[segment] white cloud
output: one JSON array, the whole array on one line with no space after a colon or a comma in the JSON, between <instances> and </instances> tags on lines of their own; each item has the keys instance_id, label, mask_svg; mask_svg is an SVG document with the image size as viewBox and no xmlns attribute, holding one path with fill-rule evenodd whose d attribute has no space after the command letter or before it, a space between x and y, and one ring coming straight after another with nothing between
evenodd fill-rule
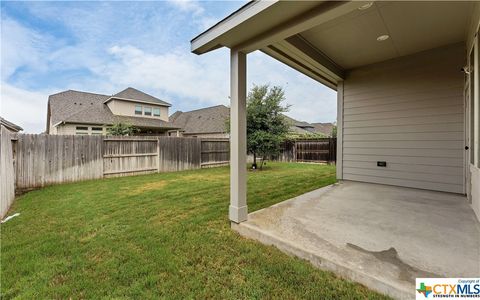
<instances>
[{"instance_id":1,"label":"white cloud","mask_svg":"<svg viewBox=\"0 0 480 300\"><path fill-rule=\"evenodd\" d=\"M41 35L35 31L29 30L19 24L15 21L8 18L2 18L1 27L2 43L1 50L1 67L2 79L5 79L9 77L19 68L25 66L29 66L30 68L45 69L46 66L41 57L47 53L48 43L52 42L49 37Z\"/></svg>"},{"instance_id":2,"label":"white cloud","mask_svg":"<svg viewBox=\"0 0 480 300\"><path fill-rule=\"evenodd\" d=\"M200 5L198 1L190 0L168 0L168 2L177 8L185 12L189 12L194 14L195 15L199 15L204 13L205 12L204 8Z\"/></svg>"},{"instance_id":3,"label":"white cloud","mask_svg":"<svg viewBox=\"0 0 480 300\"><path fill-rule=\"evenodd\" d=\"M194 0L167 0L172 6L178 9L182 12L191 15L190 21L199 26L201 30L205 30L213 25L218 22L218 17L214 17L208 14L208 13L202 5L200 1ZM219 0L218 5L222 5Z\"/></svg>"},{"instance_id":4,"label":"white cloud","mask_svg":"<svg viewBox=\"0 0 480 300\"><path fill-rule=\"evenodd\" d=\"M229 94L228 87L228 68L225 67L225 63L228 62L228 58L220 53L200 57L193 54L177 51L173 51L169 53L157 55L145 52L132 46L115 46L110 49L110 53L115 56L116 60L105 69L105 75L108 76L109 80L118 84L130 85L134 85L139 87L154 88L168 94L173 94L180 98L189 98L204 104L212 104L225 103Z\"/></svg>"},{"instance_id":5,"label":"white cloud","mask_svg":"<svg viewBox=\"0 0 480 300\"><path fill-rule=\"evenodd\" d=\"M34 92L15 87L7 83L3 82L1 83L0 106L0 115L4 117L8 120L22 127L26 133L40 133L45 130L47 105L46 98L47 100L49 94L52 94L52 91L36 91Z\"/></svg>"},{"instance_id":6,"label":"white cloud","mask_svg":"<svg viewBox=\"0 0 480 300\"><path fill-rule=\"evenodd\" d=\"M286 101L291 107L287 115L299 120L310 122L331 122L336 120L336 92L325 86L281 63L260 52L256 52L249 55L247 70L249 83L277 85L284 87L285 91Z\"/></svg>"},{"instance_id":7,"label":"white cloud","mask_svg":"<svg viewBox=\"0 0 480 300\"><path fill-rule=\"evenodd\" d=\"M212 53L198 56L180 51L175 51L165 54L157 55L146 52L132 46L115 46L110 49L110 53L116 57L115 61L107 67L104 71L109 81L125 86L132 85L142 88L152 88L167 95L173 95L175 101L186 98L197 105L215 105L220 103L228 104L229 86L229 65L228 50L218 50ZM321 122L334 121L336 117L336 92L278 62L262 53L256 52L248 56L248 89L254 84L263 84L278 85L284 87L286 91L287 103L292 105L291 110L288 114L297 119L312 122Z\"/></svg>"}]
</instances>

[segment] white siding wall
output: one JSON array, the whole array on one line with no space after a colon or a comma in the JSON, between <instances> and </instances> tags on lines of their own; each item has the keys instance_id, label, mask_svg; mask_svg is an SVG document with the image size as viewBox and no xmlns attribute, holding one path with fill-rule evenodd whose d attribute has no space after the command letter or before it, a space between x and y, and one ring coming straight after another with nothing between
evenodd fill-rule
<instances>
[{"instance_id":1,"label":"white siding wall","mask_svg":"<svg viewBox=\"0 0 480 300\"><path fill-rule=\"evenodd\" d=\"M118 115L129 116L149 118L159 119L168 122L169 108L166 106L155 105L147 103L139 102L138 103L130 101L124 101L116 99L112 100L107 104L113 114ZM156 108L160 109L160 116L153 116L153 110L151 116L143 115L145 114L139 115L135 115L135 106L140 104L143 108L148 107L152 109Z\"/></svg>"},{"instance_id":2,"label":"white siding wall","mask_svg":"<svg viewBox=\"0 0 480 300\"><path fill-rule=\"evenodd\" d=\"M472 208L473 208L480 222L480 162L477 162L477 165L469 164L470 176L471 192L470 196ZM474 7L470 25L469 28L467 38L467 48L469 52L471 48L472 49L475 37L479 27L480 19L480 4L476 3ZM477 144L474 148L474 151L478 151L477 152L480 157L480 148L477 140ZM475 70L477 86L478 90L478 76L480 73L478 70ZM480 115L478 107L476 111L477 117L480 121ZM480 101L477 99L476 105L477 107L480 105ZM480 127L478 124L478 121L476 126L478 131ZM471 116L471 112L469 110L468 115ZM477 98L479 93L477 91ZM478 136L476 140L480 139ZM469 61L468 65L471 65ZM474 155L471 152L470 155Z\"/></svg>"},{"instance_id":3,"label":"white siding wall","mask_svg":"<svg viewBox=\"0 0 480 300\"><path fill-rule=\"evenodd\" d=\"M86 131L82 131L87 133L90 135L93 133L102 133L104 136L107 132L107 130L106 126L101 125L77 124L61 124L56 127L54 127L55 129L56 130L52 130L51 134L66 135L76 135L77 133L76 127L79 126L83 127L87 127L89 129ZM104 131L92 131L92 127L102 127Z\"/></svg>"},{"instance_id":4,"label":"white siding wall","mask_svg":"<svg viewBox=\"0 0 480 300\"><path fill-rule=\"evenodd\" d=\"M464 193L464 135L463 74L459 71L465 62L465 45L457 44L349 71L344 84L343 122L343 179L362 181L460 193ZM387 167L377 167L377 161L387 161Z\"/></svg>"}]
</instances>

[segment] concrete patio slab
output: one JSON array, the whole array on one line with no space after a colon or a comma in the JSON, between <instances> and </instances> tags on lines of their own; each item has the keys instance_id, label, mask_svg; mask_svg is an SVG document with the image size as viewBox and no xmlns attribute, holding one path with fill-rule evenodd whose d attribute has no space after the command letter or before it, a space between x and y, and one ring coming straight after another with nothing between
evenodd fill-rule
<instances>
[{"instance_id":1,"label":"concrete patio slab","mask_svg":"<svg viewBox=\"0 0 480 300\"><path fill-rule=\"evenodd\" d=\"M415 297L415 277L478 277L480 273L480 225L466 199L463 195L375 184L345 181L340 183L319 189L248 215L248 221L238 224L232 223L232 227L242 235L276 247L288 253L308 260L318 267L333 271L343 277L363 284L370 288L399 299L411 299Z\"/></svg>"}]
</instances>

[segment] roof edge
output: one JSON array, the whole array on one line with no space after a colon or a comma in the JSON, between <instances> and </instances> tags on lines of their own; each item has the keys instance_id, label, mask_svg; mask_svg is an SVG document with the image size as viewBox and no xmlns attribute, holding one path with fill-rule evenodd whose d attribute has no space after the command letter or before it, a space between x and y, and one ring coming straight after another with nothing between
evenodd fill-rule
<instances>
[{"instance_id":1,"label":"roof edge","mask_svg":"<svg viewBox=\"0 0 480 300\"><path fill-rule=\"evenodd\" d=\"M271 6L279 2L278 0L265 1L257 0L252 0L241 7L209 28L196 36L190 41L191 45L191 52L198 54L202 54L221 47L223 47L213 41L222 35Z\"/></svg>"},{"instance_id":2,"label":"roof edge","mask_svg":"<svg viewBox=\"0 0 480 300\"><path fill-rule=\"evenodd\" d=\"M11 128L11 129L19 131L23 131L23 129L22 127L11 122L2 117L0 117L0 123L7 128Z\"/></svg>"},{"instance_id":3,"label":"roof edge","mask_svg":"<svg viewBox=\"0 0 480 300\"><path fill-rule=\"evenodd\" d=\"M96 93L90 92L81 91L77 90L67 89L69 90L66 90L49 95L49 99L52 95L53 96L68 92L73 92L89 94L101 96L104 96L109 97L109 95Z\"/></svg>"},{"instance_id":4,"label":"roof edge","mask_svg":"<svg viewBox=\"0 0 480 300\"><path fill-rule=\"evenodd\" d=\"M182 113L187 113L194 112L202 110L210 109L218 107L224 107L228 109L230 109L230 108L223 104L218 104L220 105L216 105L208 107L200 108L188 111L179 111Z\"/></svg>"},{"instance_id":5,"label":"roof edge","mask_svg":"<svg viewBox=\"0 0 480 300\"><path fill-rule=\"evenodd\" d=\"M136 102L152 104L160 106L170 107L173 106L169 103L162 100L160 100L166 103L160 103L158 102L141 100L118 97L112 96L103 102L105 104L114 99L126 101L132 102Z\"/></svg>"},{"instance_id":6,"label":"roof edge","mask_svg":"<svg viewBox=\"0 0 480 300\"><path fill-rule=\"evenodd\" d=\"M65 124L78 124L83 125L83 124L87 125L91 125L106 126L112 125L115 123L103 122L105 123L97 122L88 122L82 121L84 122L65 121L61 121L53 125L53 127L60 126L58 125ZM162 126L142 126L134 125L135 127L146 128L156 128L175 129L180 129L180 127L170 126L166 127ZM163 121L166 123L170 123L171 122L167 122Z\"/></svg>"}]
</instances>

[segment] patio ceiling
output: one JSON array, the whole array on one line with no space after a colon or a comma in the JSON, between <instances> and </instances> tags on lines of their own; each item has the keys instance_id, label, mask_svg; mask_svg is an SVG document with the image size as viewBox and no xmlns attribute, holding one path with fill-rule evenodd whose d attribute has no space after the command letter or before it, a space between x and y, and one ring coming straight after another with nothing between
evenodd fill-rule
<instances>
[{"instance_id":1,"label":"patio ceiling","mask_svg":"<svg viewBox=\"0 0 480 300\"><path fill-rule=\"evenodd\" d=\"M466 37L469 19L474 2L378 2L366 9L353 11L341 17L315 27L300 34L306 40L334 61L344 69L349 69L427 50L463 41ZM388 34L390 38L384 41L377 41L377 37Z\"/></svg>"},{"instance_id":2,"label":"patio ceiling","mask_svg":"<svg viewBox=\"0 0 480 300\"><path fill-rule=\"evenodd\" d=\"M312 78L334 89L338 81L344 78L345 70L386 60L466 40L467 32L474 3L454 1L444 2L405 2L401 1L389 2L330 2L298 1L292 2L252 1L217 24L192 40L192 52L201 54L223 46L247 53L260 50ZM377 41L377 36L388 35L388 39L384 41Z\"/></svg>"}]
</instances>

